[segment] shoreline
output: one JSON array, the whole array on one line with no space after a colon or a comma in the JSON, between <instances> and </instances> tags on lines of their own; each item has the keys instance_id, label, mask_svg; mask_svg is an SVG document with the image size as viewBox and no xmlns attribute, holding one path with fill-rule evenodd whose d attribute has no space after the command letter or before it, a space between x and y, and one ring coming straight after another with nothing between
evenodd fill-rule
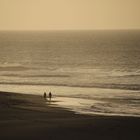
<instances>
[{"instance_id":1,"label":"shoreline","mask_svg":"<svg viewBox=\"0 0 140 140\"><path fill-rule=\"evenodd\" d=\"M27 139L31 138L36 139L44 139L44 138L53 140L58 139L69 139L67 140L74 139L80 140L93 139L107 139L111 140L117 139L121 140L128 139L126 140L136 139L140 139L140 133L139 135L140 125L140 117L108 116L95 115L89 116L91 115L75 114L74 112L67 109L58 107L50 106L51 103L46 104L42 96L38 95L33 95L21 94L9 92L0 92L0 139L12 139L10 138L18 139ZM52 100L51 104L53 104Z\"/></svg>"},{"instance_id":2,"label":"shoreline","mask_svg":"<svg viewBox=\"0 0 140 140\"><path fill-rule=\"evenodd\" d=\"M3 91L20 93L21 94L25 94L38 95L42 96L44 92L48 93L51 91L55 100L60 100L59 102L55 102L55 106L65 108L78 113L79 114L97 115L112 116L133 116L140 117L139 107L139 103L138 102L140 98L140 95L138 91L124 90L109 89L95 88L88 88L69 87L49 86L18 86L4 85L0 85L0 89Z\"/></svg>"}]
</instances>

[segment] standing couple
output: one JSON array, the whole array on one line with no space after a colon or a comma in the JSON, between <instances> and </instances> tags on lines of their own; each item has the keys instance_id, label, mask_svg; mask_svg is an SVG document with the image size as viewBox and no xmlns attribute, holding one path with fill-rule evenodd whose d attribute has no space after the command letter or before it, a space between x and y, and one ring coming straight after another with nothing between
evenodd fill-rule
<instances>
[{"instance_id":1,"label":"standing couple","mask_svg":"<svg viewBox=\"0 0 140 140\"><path fill-rule=\"evenodd\" d=\"M50 93L49 91L48 97L51 102L52 95L51 91ZM47 97L47 95L45 91L44 93L44 99L48 98Z\"/></svg>"}]
</instances>

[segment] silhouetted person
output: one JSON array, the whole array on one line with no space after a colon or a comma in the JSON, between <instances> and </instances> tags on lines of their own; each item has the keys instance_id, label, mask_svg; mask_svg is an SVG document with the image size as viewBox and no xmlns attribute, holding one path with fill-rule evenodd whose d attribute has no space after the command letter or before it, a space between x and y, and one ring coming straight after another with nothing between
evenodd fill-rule
<instances>
[{"instance_id":1,"label":"silhouetted person","mask_svg":"<svg viewBox=\"0 0 140 140\"><path fill-rule=\"evenodd\" d=\"M50 92L49 92L49 99L50 101L52 97L52 93Z\"/></svg>"},{"instance_id":2,"label":"silhouetted person","mask_svg":"<svg viewBox=\"0 0 140 140\"><path fill-rule=\"evenodd\" d=\"M46 92L44 92L44 99L46 99L47 95L46 96Z\"/></svg>"}]
</instances>

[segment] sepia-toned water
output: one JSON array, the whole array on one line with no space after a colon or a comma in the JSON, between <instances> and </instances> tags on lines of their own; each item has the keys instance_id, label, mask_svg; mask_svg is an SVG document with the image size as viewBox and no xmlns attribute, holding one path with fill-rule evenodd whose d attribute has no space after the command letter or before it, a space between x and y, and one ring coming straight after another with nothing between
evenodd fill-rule
<instances>
[{"instance_id":1,"label":"sepia-toned water","mask_svg":"<svg viewBox=\"0 0 140 140\"><path fill-rule=\"evenodd\" d=\"M140 116L140 31L132 30L120 31L0 31L0 91L10 91L35 94L43 94L44 91L48 92L52 90L54 100L58 101L56 105L68 108L79 113L111 115Z\"/></svg>"}]
</instances>

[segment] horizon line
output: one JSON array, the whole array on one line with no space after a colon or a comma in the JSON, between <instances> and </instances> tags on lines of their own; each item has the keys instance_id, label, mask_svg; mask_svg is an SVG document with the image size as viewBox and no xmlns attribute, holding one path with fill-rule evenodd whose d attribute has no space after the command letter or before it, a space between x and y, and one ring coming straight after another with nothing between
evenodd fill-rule
<instances>
[{"instance_id":1,"label":"horizon line","mask_svg":"<svg viewBox=\"0 0 140 140\"><path fill-rule=\"evenodd\" d=\"M112 31L110 30L114 31L112 30L116 31L119 30L117 31L121 30L119 31L124 30L140 30L140 28L122 28L118 29L114 28L110 28L106 29L0 29L0 31Z\"/></svg>"}]
</instances>

